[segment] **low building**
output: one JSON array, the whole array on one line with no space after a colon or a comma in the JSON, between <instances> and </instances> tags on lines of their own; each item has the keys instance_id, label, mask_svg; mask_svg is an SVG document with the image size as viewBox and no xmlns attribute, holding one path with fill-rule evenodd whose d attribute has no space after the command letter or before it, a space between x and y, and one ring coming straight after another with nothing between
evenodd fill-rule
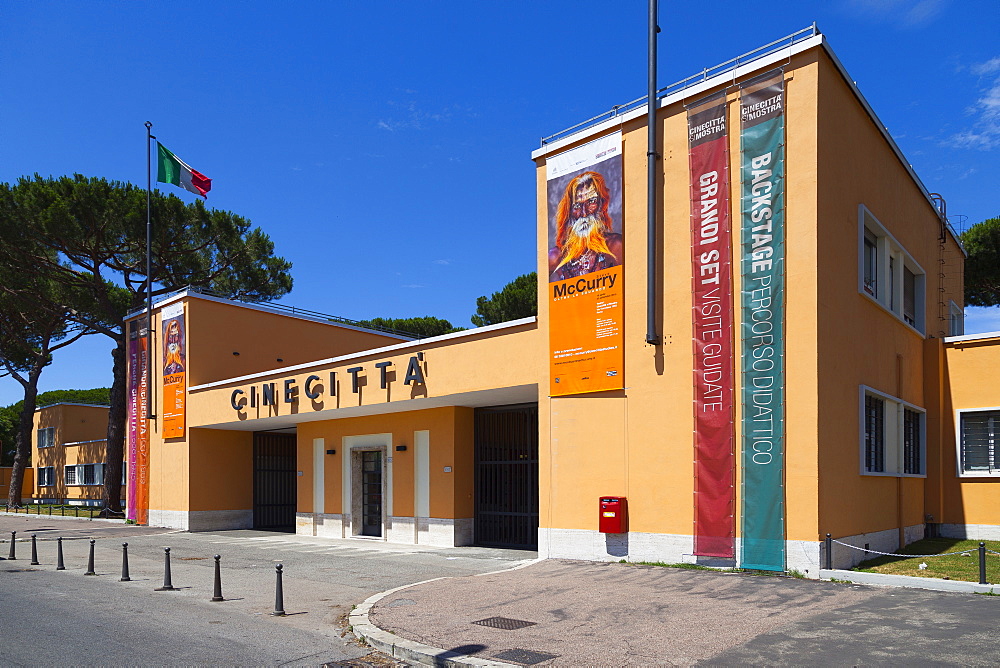
<instances>
[{"instance_id":1,"label":"low building","mask_svg":"<svg viewBox=\"0 0 1000 668\"><path fill-rule=\"evenodd\" d=\"M836 567L857 563L868 549L891 551L928 533L1000 537L1000 497L993 434L1000 398L987 389L1000 367L999 335L962 337L964 250L944 215L941 197L928 192L822 35L812 28L667 87L655 105L655 168L649 184L646 104L638 101L547 139L532 155L537 167L538 317L414 341L279 307L239 304L187 289L155 304L149 350L143 313L130 316L129 511L137 521L191 530L254 527L316 535L438 545L470 544L535 549L544 557L704 563L817 575L826 533L841 541L832 556Z\"/></svg>"},{"instance_id":2,"label":"low building","mask_svg":"<svg viewBox=\"0 0 1000 668\"><path fill-rule=\"evenodd\" d=\"M76 403L60 403L36 409L32 433L32 449L31 460L34 472L34 482L31 494L31 503L58 503L74 505L101 505L104 494L104 474L106 458L106 439L109 410L108 406Z\"/></svg>"}]
</instances>

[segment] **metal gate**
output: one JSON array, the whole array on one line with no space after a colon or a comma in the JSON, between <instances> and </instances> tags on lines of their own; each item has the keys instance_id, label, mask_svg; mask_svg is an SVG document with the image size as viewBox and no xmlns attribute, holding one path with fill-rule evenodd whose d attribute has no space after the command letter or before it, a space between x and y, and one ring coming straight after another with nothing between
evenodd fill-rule
<instances>
[{"instance_id":1,"label":"metal gate","mask_svg":"<svg viewBox=\"0 0 1000 668\"><path fill-rule=\"evenodd\" d=\"M363 451L361 460L362 464L361 478L362 482L362 531L360 535L380 537L382 533L382 451Z\"/></svg>"},{"instance_id":2,"label":"metal gate","mask_svg":"<svg viewBox=\"0 0 1000 668\"><path fill-rule=\"evenodd\" d=\"M533 550L537 550L538 507L538 404L475 409L475 544L483 546Z\"/></svg>"},{"instance_id":3,"label":"metal gate","mask_svg":"<svg viewBox=\"0 0 1000 668\"><path fill-rule=\"evenodd\" d=\"M259 432L254 434L254 469L253 478L254 500L254 528L279 531L295 531L295 524L297 468L296 453L296 436L292 434L280 434Z\"/></svg>"}]
</instances>

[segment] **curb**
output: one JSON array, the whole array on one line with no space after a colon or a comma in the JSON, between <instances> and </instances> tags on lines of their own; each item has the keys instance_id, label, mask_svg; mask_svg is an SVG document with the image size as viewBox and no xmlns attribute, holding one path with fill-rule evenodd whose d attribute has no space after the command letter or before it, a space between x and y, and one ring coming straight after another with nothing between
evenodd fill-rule
<instances>
[{"instance_id":1,"label":"curb","mask_svg":"<svg viewBox=\"0 0 1000 668\"><path fill-rule=\"evenodd\" d=\"M369 613L374 605L380 600L398 592L416 586L453 577L439 577L395 588L370 596L352 610L349 615L349 623L354 634L377 650L398 659L411 661L424 665L453 667L468 666L499 668L520 668L517 664L506 663L489 659L483 659L452 651L434 647L398 636L375 626L370 620ZM474 577L517 570L542 561L542 558L530 560L512 567L486 573L475 574Z\"/></svg>"},{"instance_id":2,"label":"curb","mask_svg":"<svg viewBox=\"0 0 1000 668\"><path fill-rule=\"evenodd\" d=\"M818 577L822 580L834 579L859 584L874 585L931 590L935 591L984 594L999 594L994 588L1000 588L1000 585L990 584L982 584L965 581L883 574L833 569L821 569Z\"/></svg>"}]
</instances>

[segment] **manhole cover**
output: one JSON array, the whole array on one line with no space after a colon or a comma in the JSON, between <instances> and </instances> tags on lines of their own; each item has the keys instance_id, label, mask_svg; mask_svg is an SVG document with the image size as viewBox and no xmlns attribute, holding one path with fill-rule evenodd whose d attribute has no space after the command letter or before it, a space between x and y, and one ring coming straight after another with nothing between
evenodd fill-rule
<instances>
[{"instance_id":1,"label":"manhole cover","mask_svg":"<svg viewBox=\"0 0 1000 668\"><path fill-rule=\"evenodd\" d=\"M494 655L494 658L500 659L504 661L510 661L526 665L532 665L560 657L559 655L524 649L516 648L514 649L505 650Z\"/></svg>"},{"instance_id":2,"label":"manhole cover","mask_svg":"<svg viewBox=\"0 0 1000 668\"><path fill-rule=\"evenodd\" d=\"M533 622L502 617L492 617L472 622L474 624L505 630L516 630L537 624Z\"/></svg>"}]
</instances>

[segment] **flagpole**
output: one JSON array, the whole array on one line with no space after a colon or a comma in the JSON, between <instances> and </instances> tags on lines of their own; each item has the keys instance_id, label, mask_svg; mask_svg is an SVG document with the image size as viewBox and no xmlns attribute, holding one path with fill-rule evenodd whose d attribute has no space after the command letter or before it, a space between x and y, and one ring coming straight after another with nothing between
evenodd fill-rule
<instances>
[{"instance_id":1,"label":"flagpole","mask_svg":"<svg viewBox=\"0 0 1000 668\"><path fill-rule=\"evenodd\" d=\"M146 121L145 125L147 132L146 152L147 162L147 181L146 204L147 212L146 235L146 259L147 307L146 311L147 333L147 343L146 362L147 390L148 394L147 405L147 420L156 419L153 410L153 403L155 394L152 390L152 362L153 358L152 349L152 288L151 243L152 232L151 223L151 140L156 139L151 133L152 122Z\"/></svg>"}]
</instances>

